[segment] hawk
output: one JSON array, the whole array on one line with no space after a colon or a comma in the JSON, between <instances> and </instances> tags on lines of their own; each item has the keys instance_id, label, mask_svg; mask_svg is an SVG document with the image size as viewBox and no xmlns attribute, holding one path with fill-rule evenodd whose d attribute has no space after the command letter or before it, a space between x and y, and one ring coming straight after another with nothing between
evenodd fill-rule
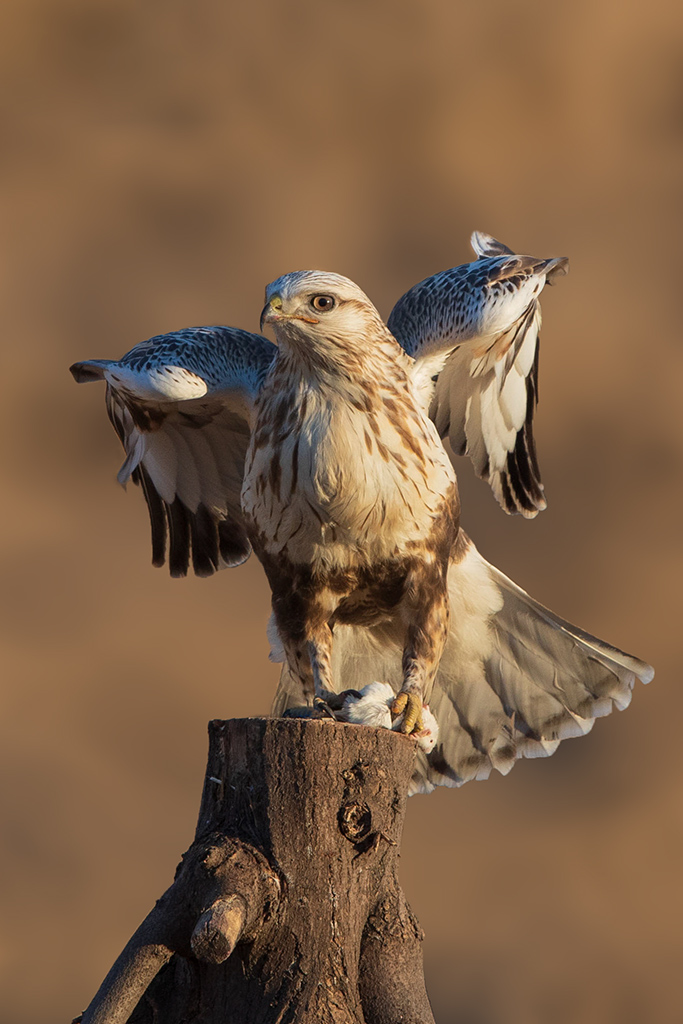
<instances>
[{"instance_id":1,"label":"hawk","mask_svg":"<svg viewBox=\"0 0 683 1024\"><path fill-rule=\"evenodd\" d=\"M321 701L358 722L366 688L375 693L373 713L400 723L401 731L431 737L419 752L412 792L486 778L493 768L506 774L519 757L548 756L564 738L587 734L596 718L629 704L636 677L647 683L654 673L648 665L555 616L485 560L461 528L454 457L467 454L506 512L532 517L546 506L532 433L537 390L541 290L568 269L565 258L542 259L516 254L488 235L473 233L476 261L429 277L400 298L386 324L360 287L338 274L310 271L286 274L268 286L261 323L274 329L277 346L264 337L228 327L191 328L146 340L117 361L89 360L71 366L76 381L106 380L108 413L127 455L117 479L141 485L150 512L154 565L168 560L172 576L186 575L190 561L199 576L242 563L255 550L272 589L271 658L284 662L274 715ZM377 681L392 685L387 706L377 699ZM427 704L439 725L424 730L423 706Z\"/></svg>"}]
</instances>

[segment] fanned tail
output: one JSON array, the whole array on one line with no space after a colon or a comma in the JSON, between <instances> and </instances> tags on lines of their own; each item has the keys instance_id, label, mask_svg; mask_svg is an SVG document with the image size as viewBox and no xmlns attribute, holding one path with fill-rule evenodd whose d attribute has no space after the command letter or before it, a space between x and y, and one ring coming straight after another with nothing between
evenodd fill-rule
<instances>
[{"instance_id":1,"label":"fanned tail","mask_svg":"<svg viewBox=\"0 0 683 1024\"><path fill-rule=\"evenodd\" d=\"M554 753L562 739L589 733L595 719L629 706L636 678L647 684L654 674L650 666L556 616L483 559L470 541L463 558L449 567L450 609L449 638L431 694L425 696L439 724L439 743L429 756L419 752L411 792L430 792L436 785L459 786L470 780L487 778L493 768L506 775L519 757L543 757ZM403 635L396 623L373 627L335 626L333 668L339 689L361 688L374 680L389 681L397 692L400 687ZM276 714L303 703L303 695L285 665L272 713Z\"/></svg>"}]
</instances>

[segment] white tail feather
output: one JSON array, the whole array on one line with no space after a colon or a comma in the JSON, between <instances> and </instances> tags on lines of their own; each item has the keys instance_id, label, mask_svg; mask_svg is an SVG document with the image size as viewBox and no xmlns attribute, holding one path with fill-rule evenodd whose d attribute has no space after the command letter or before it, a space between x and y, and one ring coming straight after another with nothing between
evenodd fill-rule
<instances>
[{"instance_id":1,"label":"white tail feather","mask_svg":"<svg viewBox=\"0 0 683 1024\"><path fill-rule=\"evenodd\" d=\"M482 558L471 542L462 561L449 567L450 615L449 637L431 693L424 695L439 725L439 742L431 754L420 754L411 792L428 792L437 785L458 786L471 779L486 779L493 768L506 775L518 757L545 757L554 753L562 739L584 735L591 730L595 719L628 706L636 678L647 684L653 676L651 667L557 617ZM372 628L344 625L334 629L333 670L337 689L361 689L378 678L387 681L397 693L402 682L403 631L396 621ZM304 703L303 694L284 665L273 714Z\"/></svg>"}]
</instances>

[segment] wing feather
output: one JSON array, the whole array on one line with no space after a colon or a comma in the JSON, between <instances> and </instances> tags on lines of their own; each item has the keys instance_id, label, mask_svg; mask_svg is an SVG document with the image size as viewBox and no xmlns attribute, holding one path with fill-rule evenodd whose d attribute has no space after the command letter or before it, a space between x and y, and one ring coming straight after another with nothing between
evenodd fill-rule
<instances>
[{"instance_id":1,"label":"wing feather","mask_svg":"<svg viewBox=\"0 0 683 1024\"><path fill-rule=\"evenodd\" d=\"M541 321L539 297L544 285L567 270L566 258L542 259L517 254L490 236L476 231L471 238L477 261L436 274L414 286L396 303L387 324L403 348L413 357L413 382L442 437L448 439L455 455L468 454L478 475L489 482L498 501L508 513L520 513L530 519L546 506L533 440L533 418L538 396L538 351Z\"/></svg>"},{"instance_id":2,"label":"wing feather","mask_svg":"<svg viewBox=\"0 0 683 1024\"><path fill-rule=\"evenodd\" d=\"M156 567L164 566L168 534L167 519L164 503L152 482L146 469L142 466L138 466L133 472L132 476L133 482L141 486L149 510L152 538L152 564Z\"/></svg>"},{"instance_id":3,"label":"wing feather","mask_svg":"<svg viewBox=\"0 0 683 1024\"><path fill-rule=\"evenodd\" d=\"M144 341L118 361L94 360L74 364L71 371L77 381L106 380L108 414L127 455L117 477L124 486L130 479L142 489L150 514L153 565L164 565L167 555L171 576L186 576L191 562L195 574L206 577L221 567L239 565L251 552L242 516L240 498L253 404L276 353L276 348L262 336L226 327L188 329Z\"/></svg>"},{"instance_id":4,"label":"wing feather","mask_svg":"<svg viewBox=\"0 0 683 1024\"><path fill-rule=\"evenodd\" d=\"M189 565L190 549L190 514L187 507L177 498L170 502L164 502L169 528L169 551L168 558L170 574L174 577L183 577L187 575Z\"/></svg>"},{"instance_id":5,"label":"wing feather","mask_svg":"<svg viewBox=\"0 0 683 1024\"><path fill-rule=\"evenodd\" d=\"M178 471L179 453L173 439L171 426L167 425L165 429L157 431L151 435L143 435L144 444L142 460L148 471L152 482L164 502L171 505L175 499L178 488Z\"/></svg>"}]
</instances>

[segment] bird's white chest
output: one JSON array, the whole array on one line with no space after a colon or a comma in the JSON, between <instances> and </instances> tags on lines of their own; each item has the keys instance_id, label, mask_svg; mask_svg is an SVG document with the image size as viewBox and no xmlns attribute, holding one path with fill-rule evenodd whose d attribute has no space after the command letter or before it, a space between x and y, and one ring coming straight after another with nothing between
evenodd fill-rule
<instances>
[{"instance_id":1,"label":"bird's white chest","mask_svg":"<svg viewBox=\"0 0 683 1024\"><path fill-rule=\"evenodd\" d=\"M371 411L355 406L346 395L331 395L317 389L297 390L286 399L280 394L274 402L263 400L247 459L242 501L244 513L269 553L283 552L291 561L343 566L367 560L396 557L416 538L428 536L455 475L432 423L412 408L387 411L381 402ZM289 416L285 418L283 400L289 407Z\"/></svg>"}]
</instances>

